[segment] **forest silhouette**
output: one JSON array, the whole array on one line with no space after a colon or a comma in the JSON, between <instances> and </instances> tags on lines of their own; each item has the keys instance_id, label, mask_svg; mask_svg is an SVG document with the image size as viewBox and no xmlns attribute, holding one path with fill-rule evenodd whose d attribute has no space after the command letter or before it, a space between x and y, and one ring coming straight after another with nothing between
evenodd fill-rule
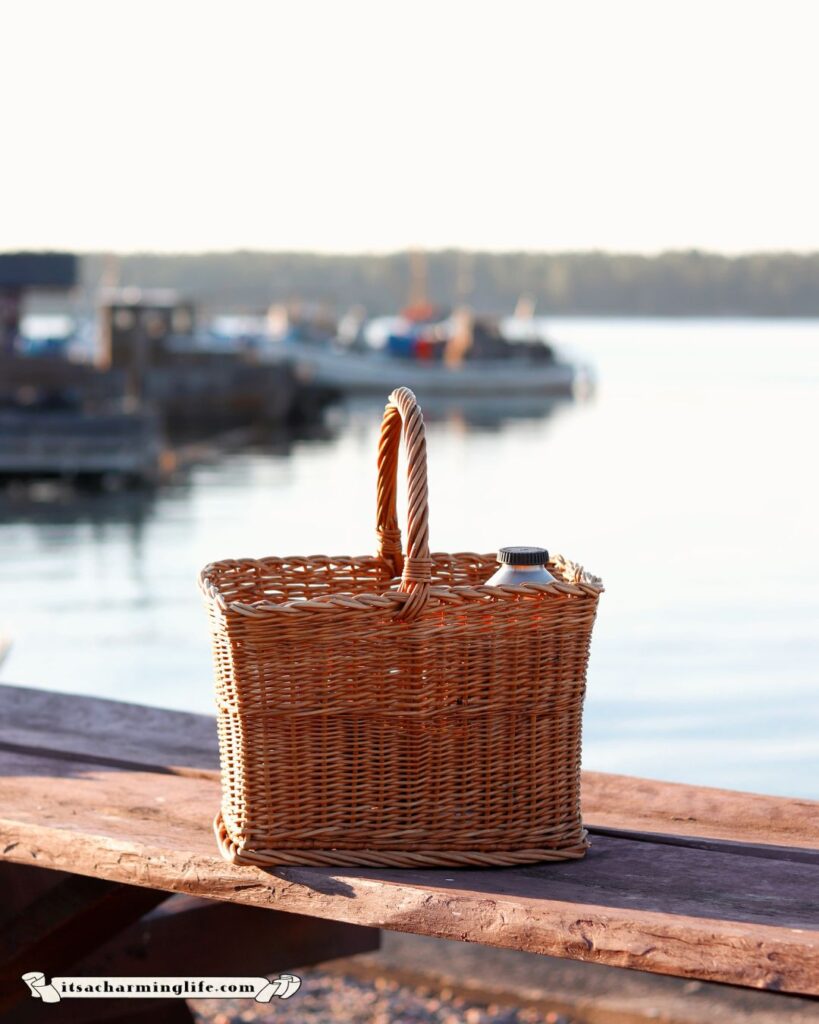
<instances>
[{"instance_id":1,"label":"forest silhouette","mask_svg":"<svg viewBox=\"0 0 819 1024\"><path fill-rule=\"evenodd\" d=\"M597 252L555 253L508 252L500 253L446 250L425 253L426 285L430 301L446 307L465 302L482 312L511 313L522 293L534 301L537 312L544 315L574 314L652 316L819 316L819 254L769 253L729 256L697 251L677 251L651 256ZM111 258L99 253L83 256L82 281L90 303L100 281L114 278L118 284L144 287L168 287L212 310L262 311L272 302L297 301L320 303L338 311L361 303L371 316L398 311L408 301L412 254L330 254L240 251L195 254L136 253Z\"/></svg>"}]
</instances>

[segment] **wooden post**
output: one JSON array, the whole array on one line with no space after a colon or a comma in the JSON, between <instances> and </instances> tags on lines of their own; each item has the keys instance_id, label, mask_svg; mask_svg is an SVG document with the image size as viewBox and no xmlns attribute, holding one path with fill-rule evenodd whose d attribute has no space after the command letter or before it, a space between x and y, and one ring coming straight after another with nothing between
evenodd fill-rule
<instances>
[{"instance_id":1,"label":"wooden post","mask_svg":"<svg viewBox=\"0 0 819 1024\"><path fill-rule=\"evenodd\" d=\"M20 314L22 299L22 290L18 288L9 287L0 289L0 356L14 356L16 349L16 344L20 329Z\"/></svg>"},{"instance_id":2,"label":"wooden post","mask_svg":"<svg viewBox=\"0 0 819 1024\"><path fill-rule=\"evenodd\" d=\"M142 310L135 309L135 324L132 336L133 340L127 372L125 398L127 409L135 410L141 407L143 401L145 389L145 379L148 368L149 361L148 340Z\"/></svg>"}]
</instances>

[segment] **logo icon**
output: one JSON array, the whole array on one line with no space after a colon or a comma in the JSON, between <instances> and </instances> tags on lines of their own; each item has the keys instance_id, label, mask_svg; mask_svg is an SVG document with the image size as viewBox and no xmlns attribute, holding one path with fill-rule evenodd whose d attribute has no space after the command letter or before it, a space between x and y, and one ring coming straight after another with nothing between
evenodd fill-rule
<instances>
[{"instance_id":1,"label":"logo icon","mask_svg":"<svg viewBox=\"0 0 819 1024\"><path fill-rule=\"evenodd\" d=\"M247 997L261 1003L268 1003L274 998L289 999L300 989L302 981L297 975L283 974L273 980L262 977L53 977L49 983L43 972L32 971L23 975L22 979L28 986L33 997L47 1004L59 1003L64 998L176 998L185 999L197 997L209 999Z\"/></svg>"}]
</instances>

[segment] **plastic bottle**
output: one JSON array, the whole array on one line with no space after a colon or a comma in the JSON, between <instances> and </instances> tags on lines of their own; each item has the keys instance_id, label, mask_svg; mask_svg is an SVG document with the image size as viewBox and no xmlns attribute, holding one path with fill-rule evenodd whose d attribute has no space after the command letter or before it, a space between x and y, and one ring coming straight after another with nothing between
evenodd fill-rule
<instances>
[{"instance_id":1,"label":"plastic bottle","mask_svg":"<svg viewBox=\"0 0 819 1024\"><path fill-rule=\"evenodd\" d=\"M548 550L538 547L504 547L499 549L497 557L500 567L492 577L486 581L485 586L515 585L529 583L547 584L555 581L555 577L545 568L549 558Z\"/></svg>"}]
</instances>

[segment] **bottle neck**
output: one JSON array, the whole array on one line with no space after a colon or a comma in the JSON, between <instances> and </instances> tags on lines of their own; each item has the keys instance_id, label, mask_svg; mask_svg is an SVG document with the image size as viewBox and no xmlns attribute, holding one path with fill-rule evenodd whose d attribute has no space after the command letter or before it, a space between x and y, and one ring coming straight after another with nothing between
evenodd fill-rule
<instances>
[{"instance_id":1,"label":"bottle neck","mask_svg":"<svg viewBox=\"0 0 819 1024\"><path fill-rule=\"evenodd\" d=\"M513 565L506 563L499 563L499 566L504 569L515 572L522 572L526 573L540 570L543 571L548 571L545 563L541 563L525 565Z\"/></svg>"}]
</instances>

